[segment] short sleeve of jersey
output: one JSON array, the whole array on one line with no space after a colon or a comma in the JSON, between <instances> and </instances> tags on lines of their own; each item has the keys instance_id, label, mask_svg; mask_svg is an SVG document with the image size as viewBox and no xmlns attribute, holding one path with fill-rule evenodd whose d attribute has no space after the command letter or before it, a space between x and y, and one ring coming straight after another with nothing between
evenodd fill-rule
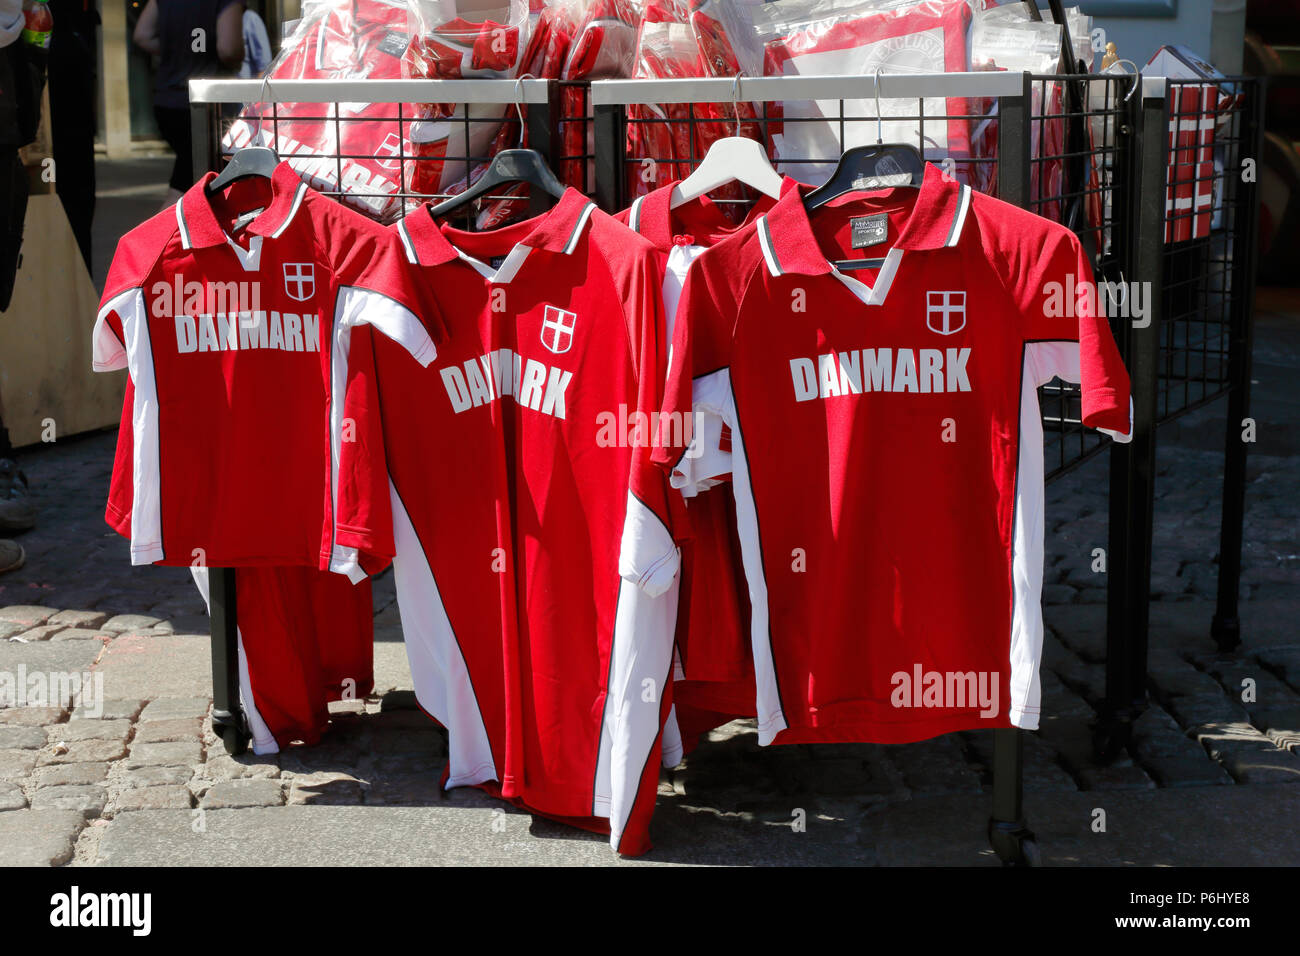
<instances>
[{"instance_id":1,"label":"short sleeve of jersey","mask_svg":"<svg viewBox=\"0 0 1300 956\"><path fill-rule=\"evenodd\" d=\"M328 218L345 217L354 225L355 242L335 244L331 252L336 290L336 334L346 334L346 330L363 323L372 325L405 348L420 363L427 366L436 356L435 337L441 338L442 323L428 296L421 294L414 267L408 262L399 238L395 233L331 202Z\"/></svg>"},{"instance_id":2,"label":"short sleeve of jersey","mask_svg":"<svg viewBox=\"0 0 1300 956\"><path fill-rule=\"evenodd\" d=\"M331 552L329 569L346 574L357 566L371 575L386 566L396 553L393 537L391 503L387 481L388 473L383 434L372 328L363 324L353 331L350 337L341 426L339 430L339 478L336 492L334 544Z\"/></svg>"},{"instance_id":3,"label":"short sleeve of jersey","mask_svg":"<svg viewBox=\"0 0 1300 956\"><path fill-rule=\"evenodd\" d=\"M1090 263L1078 239L1065 228L1045 223L1049 228L1019 238L1007 266L1013 266L1011 288L1022 323L1029 368L1033 370L1038 386L1057 378L1081 385L1083 423L1127 442L1131 436L1131 402L1128 376L1110 329Z\"/></svg>"}]
</instances>

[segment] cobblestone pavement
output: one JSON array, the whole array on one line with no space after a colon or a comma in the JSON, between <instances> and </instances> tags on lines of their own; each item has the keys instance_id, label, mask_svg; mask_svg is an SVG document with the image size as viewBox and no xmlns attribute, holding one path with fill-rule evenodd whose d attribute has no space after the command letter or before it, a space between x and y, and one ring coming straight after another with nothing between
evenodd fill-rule
<instances>
[{"instance_id":1,"label":"cobblestone pavement","mask_svg":"<svg viewBox=\"0 0 1300 956\"><path fill-rule=\"evenodd\" d=\"M210 729L210 663L204 606L184 569L129 567L126 544L101 519L116 435L104 432L26 451L20 456L40 508L40 526L22 537L29 565L0 579L0 671L102 674L105 708L97 715L70 709L65 699L0 711L0 864L299 863L617 863L601 838L528 817L470 789L441 794L436 782L446 756L445 735L415 709L389 573L376 582L376 691L367 700L335 705L332 730L321 744L268 757L229 757ZM1025 802L1048 863L1300 863L1300 640L1295 623L1300 617L1300 401L1288 391L1300 365L1300 324L1293 315L1262 313L1257 330L1254 408L1259 430L1250 461L1242 587L1243 643L1222 655L1208 636L1216 587L1224 402L1215 402L1160 431L1149 684L1151 702L1125 755L1107 766L1093 760L1090 728L1104 692L1105 574L1093 571L1094 549L1107 546L1107 458L1099 457L1049 486L1042 729L1025 737ZM683 765L662 777L654 832L657 848L641 862L994 863L983 836L990 792L991 734L966 732L906 746L834 745L758 749L752 722L738 721L712 733ZM1108 840L1093 826L1098 808L1109 814Z\"/></svg>"}]
</instances>

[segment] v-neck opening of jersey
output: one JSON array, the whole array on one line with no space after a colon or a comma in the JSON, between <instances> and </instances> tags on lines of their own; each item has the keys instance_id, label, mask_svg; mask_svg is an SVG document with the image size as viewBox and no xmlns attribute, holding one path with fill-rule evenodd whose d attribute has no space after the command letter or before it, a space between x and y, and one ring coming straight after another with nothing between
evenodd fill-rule
<instances>
[{"instance_id":1,"label":"v-neck opening of jersey","mask_svg":"<svg viewBox=\"0 0 1300 956\"><path fill-rule=\"evenodd\" d=\"M825 259L832 274L846 286L865 305L883 305L888 295L903 255L903 250L898 244L901 238L907 234L909 225L916 214L920 190L911 190L913 195L903 198L902 187L891 187L884 190L872 190L850 193L831 201L822 208L838 210L866 200L878 201L883 206L858 215L890 215L901 210L906 210L907 216L897 227L894 242L885 253L871 283L864 282L838 267L835 260L825 255L823 243L810 217L809 230L817 246L817 254ZM877 254L870 258L882 258ZM850 221L857 217L849 215Z\"/></svg>"},{"instance_id":2,"label":"v-neck opening of jersey","mask_svg":"<svg viewBox=\"0 0 1300 956\"><path fill-rule=\"evenodd\" d=\"M852 292L864 305L873 306L883 305L891 287L904 251L896 245L888 251L880 268L876 271L874 282L869 285L838 268L834 261L828 260L831 273Z\"/></svg>"}]
</instances>

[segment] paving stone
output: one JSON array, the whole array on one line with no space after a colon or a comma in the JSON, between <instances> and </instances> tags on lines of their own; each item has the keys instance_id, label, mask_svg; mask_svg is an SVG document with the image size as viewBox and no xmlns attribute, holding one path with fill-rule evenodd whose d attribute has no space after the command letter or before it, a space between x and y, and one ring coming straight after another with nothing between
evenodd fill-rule
<instances>
[{"instance_id":1,"label":"paving stone","mask_svg":"<svg viewBox=\"0 0 1300 956\"><path fill-rule=\"evenodd\" d=\"M34 643L48 640L54 635L65 629L63 626L46 624L30 628L9 636L8 640L20 643Z\"/></svg>"},{"instance_id":2,"label":"paving stone","mask_svg":"<svg viewBox=\"0 0 1300 956\"><path fill-rule=\"evenodd\" d=\"M134 738L135 742L144 743L177 741L198 739L202 733L203 722L197 718L142 721L137 725Z\"/></svg>"},{"instance_id":3,"label":"paving stone","mask_svg":"<svg viewBox=\"0 0 1300 956\"><path fill-rule=\"evenodd\" d=\"M1248 784L1259 783L1300 783L1300 754L1275 748L1270 750L1248 751L1239 751L1226 754L1222 759L1223 767L1240 783Z\"/></svg>"},{"instance_id":4,"label":"paving stone","mask_svg":"<svg viewBox=\"0 0 1300 956\"><path fill-rule=\"evenodd\" d=\"M28 805L22 788L14 783L0 781L0 811L20 810Z\"/></svg>"},{"instance_id":5,"label":"paving stone","mask_svg":"<svg viewBox=\"0 0 1300 956\"><path fill-rule=\"evenodd\" d=\"M193 769L187 766L150 766L131 769L127 769L117 781L120 787L124 789L153 787L188 784L193 776Z\"/></svg>"},{"instance_id":6,"label":"paving stone","mask_svg":"<svg viewBox=\"0 0 1300 956\"><path fill-rule=\"evenodd\" d=\"M318 772L310 775L295 776L291 781L288 799L288 804L341 805L360 805L363 801L363 784L353 776L343 773Z\"/></svg>"},{"instance_id":7,"label":"paving stone","mask_svg":"<svg viewBox=\"0 0 1300 956\"><path fill-rule=\"evenodd\" d=\"M139 810L187 809L192 808L193 798L186 786L170 785L160 785L123 791L116 796L114 804L116 813Z\"/></svg>"},{"instance_id":8,"label":"paving stone","mask_svg":"<svg viewBox=\"0 0 1300 956\"><path fill-rule=\"evenodd\" d=\"M165 743L138 743L133 745L126 766L130 769L151 766L169 766L198 764L202 759L202 746L197 740Z\"/></svg>"},{"instance_id":9,"label":"paving stone","mask_svg":"<svg viewBox=\"0 0 1300 956\"><path fill-rule=\"evenodd\" d=\"M88 820L101 816L107 801L107 790L101 786L64 785L40 788L33 795L31 799L32 810L68 810L81 812Z\"/></svg>"},{"instance_id":10,"label":"paving stone","mask_svg":"<svg viewBox=\"0 0 1300 956\"><path fill-rule=\"evenodd\" d=\"M281 769L274 755L261 756L253 755L251 751L237 757L221 752L210 756L200 769L200 773L205 779L218 782L239 779L259 778L266 779L279 777Z\"/></svg>"},{"instance_id":11,"label":"paving stone","mask_svg":"<svg viewBox=\"0 0 1300 956\"><path fill-rule=\"evenodd\" d=\"M233 809L237 808L279 806L284 804L283 788L278 780L260 779L239 779L219 782L215 784L205 793L200 802L200 806L205 809Z\"/></svg>"},{"instance_id":12,"label":"paving stone","mask_svg":"<svg viewBox=\"0 0 1300 956\"><path fill-rule=\"evenodd\" d=\"M1243 707L1226 696L1220 688L1219 693L1203 696L1170 698L1165 702L1168 710L1183 727L1189 730L1205 725L1243 723L1247 723L1247 714Z\"/></svg>"},{"instance_id":13,"label":"paving stone","mask_svg":"<svg viewBox=\"0 0 1300 956\"><path fill-rule=\"evenodd\" d=\"M40 768L36 771L35 782L38 787L69 785L90 785L102 783L107 779L109 764L105 762L92 762L54 765Z\"/></svg>"},{"instance_id":14,"label":"paving stone","mask_svg":"<svg viewBox=\"0 0 1300 956\"><path fill-rule=\"evenodd\" d=\"M24 625L28 628L36 627L44 624L56 613L57 609L31 605L14 605L0 608L0 622L5 622Z\"/></svg>"},{"instance_id":15,"label":"paving stone","mask_svg":"<svg viewBox=\"0 0 1300 956\"><path fill-rule=\"evenodd\" d=\"M140 721L162 721L204 717L207 713L210 705L210 699L199 697L185 697L173 698L169 697L155 700L149 703L140 715Z\"/></svg>"},{"instance_id":16,"label":"paving stone","mask_svg":"<svg viewBox=\"0 0 1300 956\"><path fill-rule=\"evenodd\" d=\"M76 837L86 825L84 813L74 810L37 810L27 809L0 814L0 867L43 866L59 866L72 859Z\"/></svg>"},{"instance_id":17,"label":"paving stone","mask_svg":"<svg viewBox=\"0 0 1300 956\"><path fill-rule=\"evenodd\" d=\"M125 742L121 740L86 739L66 742L66 749L59 752L48 751L41 753L38 761L40 765L92 762L109 762L120 759L126 752Z\"/></svg>"},{"instance_id":18,"label":"paving stone","mask_svg":"<svg viewBox=\"0 0 1300 956\"><path fill-rule=\"evenodd\" d=\"M116 720L78 720L52 726L46 729L50 743L61 741L69 743L80 740L112 740L124 743L130 734L131 722L125 718Z\"/></svg>"},{"instance_id":19,"label":"paving stone","mask_svg":"<svg viewBox=\"0 0 1300 956\"><path fill-rule=\"evenodd\" d=\"M369 787L365 789L365 804L370 805L399 806L423 806L436 805L441 798L441 790L437 778L422 774L396 774L372 781Z\"/></svg>"},{"instance_id":20,"label":"paving stone","mask_svg":"<svg viewBox=\"0 0 1300 956\"><path fill-rule=\"evenodd\" d=\"M89 707L79 706L73 710L70 716L71 720L95 719L110 720L126 719L130 721L139 716L146 702L138 699L120 699L98 702L96 706Z\"/></svg>"},{"instance_id":21,"label":"paving stone","mask_svg":"<svg viewBox=\"0 0 1300 956\"><path fill-rule=\"evenodd\" d=\"M1180 756L1155 754L1142 758L1142 766L1159 787L1170 788L1230 784L1234 783L1233 779L1219 763L1206 758L1203 750L1198 754Z\"/></svg>"},{"instance_id":22,"label":"paving stone","mask_svg":"<svg viewBox=\"0 0 1300 956\"><path fill-rule=\"evenodd\" d=\"M105 643L113 639L118 635L108 632L89 630L77 628L63 628L50 635L49 640L54 641L84 640Z\"/></svg>"},{"instance_id":23,"label":"paving stone","mask_svg":"<svg viewBox=\"0 0 1300 956\"><path fill-rule=\"evenodd\" d=\"M1256 652L1256 657L1266 666L1275 672L1295 690L1300 691L1300 644L1292 644L1261 648Z\"/></svg>"},{"instance_id":24,"label":"paving stone","mask_svg":"<svg viewBox=\"0 0 1300 956\"><path fill-rule=\"evenodd\" d=\"M978 792L980 788L980 776L968 766L959 741L952 734L891 749L891 754L902 775L904 784L912 791L920 793L941 793Z\"/></svg>"},{"instance_id":25,"label":"paving stone","mask_svg":"<svg viewBox=\"0 0 1300 956\"><path fill-rule=\"evenodd\" d=\"M106 646L87 641L54 642L53 647L97 646L103 652L96 669L104 673L105 696L124 698L144 697L179 698L207 697L210 693L212 676L209 643L178 636L146 636L130 633L124 633ZM190 716L185 713L170 716Z\"/></svg>"},{"instance_id":26,"label":"paving stone","mask_svg":"<svg viewBox=\"0 0 1300 956\"><path fill-rule=\"evenodd\" d=\"M108 614L99 611L77 610L64 610L56 613L48 620L48 624L58 624L73 628L98 629L108 618Z\"/></svg>"},{"instance_id":27,"label":"paving stone","mask_svg":"<svg viewBox=\"0 0 1300 956\"><path fill-rule=\"evenodd\" d=\"M119 614L109 618L101 624L101 629L110 632L139 632L150 629L160 623L160 619L151 616L138 614Z\"/></svg>"},{"instance_id":28,"label":"paving stone","mask_svg":"<svg viewBox=\"0 0 1300 956\"><path fill-rule=\"evenodd\" d=\"M38 751L20 750L0 750L0 781L18 781L28 776L35 766L38 756Z\"/></svg>"},{"instance_id":29,"label":"paving stone","mask_svg":"<svg viewBox=\"0 0 1300 956\"><path fill-rule=\"evenodd\" d=\"M1066 584L1044 584L1042 591L1042 600L1044 605L1051 605L1072 604L1078 593L1076 589Z\"/></svg>"},{"instance_id":30,"label":"paving stone","mask_svg":"<svg viewBox=\"0 0 1300 956\"><path fill-rule=\"evenodd\" d=\"M1078 772L1081 788L1089 791L1100 790L1118 790L1153 789L1155 784L1142 768L1129 759L1121 759L1108 765L1083 767Z\"/></svg>"},{"instance_id":31,"label":"paving stone","mask_svg":"<svg viewBox=\"0 0 1300 956\"><path fill-rule=\"evenodd\" d=\"M0 749L33 750L38 750L44 747L46 742L46 733L41 727L17 726L0 726Z\"/></svg>"}]
</instances>

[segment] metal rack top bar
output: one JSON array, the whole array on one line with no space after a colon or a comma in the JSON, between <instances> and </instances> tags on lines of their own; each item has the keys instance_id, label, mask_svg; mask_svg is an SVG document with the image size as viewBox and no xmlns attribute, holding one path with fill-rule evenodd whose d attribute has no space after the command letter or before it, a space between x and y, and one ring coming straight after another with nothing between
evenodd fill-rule
<instances>
[{"instance_id":1,"label":"metal rack top bar","mask_svg":"<svg viewBox=\"0 0 1300 956\"><path fill-rule=\"evenodd\" d=\"M874 75L854 75L765 77L740 77L738 83L732 78L599 80L592 83L592 104L597 105L618 105L697 102L729 102L735 93L737 100L753 102L792 100L863 98L876 96L876 80ZM881 97L992 97L1017 95L1023 92L1024 73L983 71L977 72L934 74L880 74Z\"/></svg>"},{"instance_id":2,"label":"metal rack top bar","mask_svg":"<svg viewBox=\"0 0 1300 956\"><path fill-rule=\"evenodd\" d=\"M189 81L190 103L327 103L346 102L394 103L502 103L545 104L548 100L548 80L480 79L328 80L324 79L276 80L264 84L260 79L198 79Z\"/></svg>"}]
</instances>

